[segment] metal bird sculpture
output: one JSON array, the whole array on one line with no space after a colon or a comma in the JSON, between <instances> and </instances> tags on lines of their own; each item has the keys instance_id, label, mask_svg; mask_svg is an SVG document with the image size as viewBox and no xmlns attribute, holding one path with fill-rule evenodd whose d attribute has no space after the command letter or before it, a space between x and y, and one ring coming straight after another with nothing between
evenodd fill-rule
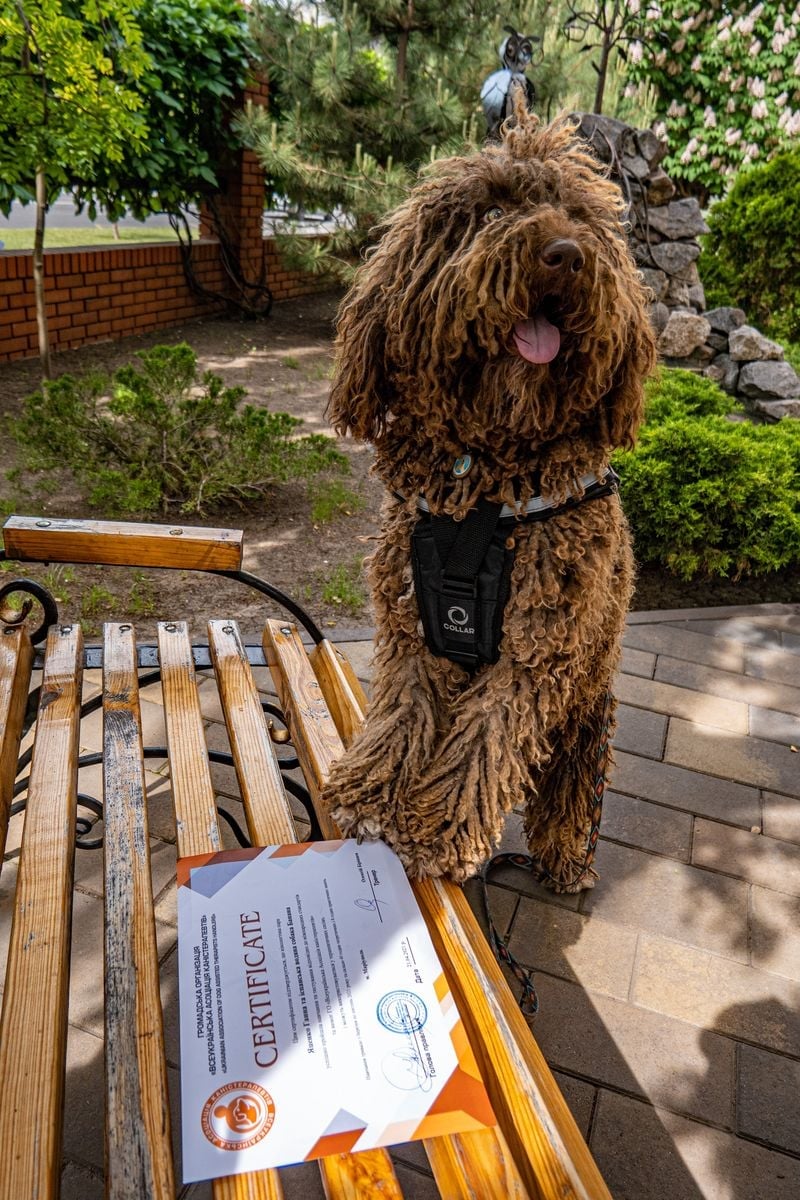
<instances>
[{"instance_id":1,"label":"metal bird sculpture","mask_svg":"<svg viewBox=\"0 0 800 1200\"><path fill-rule=\"evenodd\" d=\"M525 73L532 60L534 45L542 40L534 35L522 35L510 26L503 26L508 35L499 47L499 55L504 68L494 72L484 80L480 95L487 126L487 138L497 140L502 122L514 111L514 98L518 88L523 90L527 109L531 109L535 99L534 86Z\"/></svg>"}]
</instances>

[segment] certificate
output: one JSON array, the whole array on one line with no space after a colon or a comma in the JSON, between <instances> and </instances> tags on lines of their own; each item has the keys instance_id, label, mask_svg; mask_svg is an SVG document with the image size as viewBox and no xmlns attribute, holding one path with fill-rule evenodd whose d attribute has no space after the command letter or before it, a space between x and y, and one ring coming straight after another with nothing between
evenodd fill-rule
<instances>
[{"instance_id":1,"label":"certificate","mask_svg":"<svg viewBox=\"0 0 800 1200\"><path fill-rule=\"evenodd\" d=\"M285 1165L341 1152L358 1151L438 1135L479 1129L496 1123L469 1042L401 863L385 844L343 840L224 852L181 859L178 870L179 971L184 1183Z\"/></svg>"}]
</instances>

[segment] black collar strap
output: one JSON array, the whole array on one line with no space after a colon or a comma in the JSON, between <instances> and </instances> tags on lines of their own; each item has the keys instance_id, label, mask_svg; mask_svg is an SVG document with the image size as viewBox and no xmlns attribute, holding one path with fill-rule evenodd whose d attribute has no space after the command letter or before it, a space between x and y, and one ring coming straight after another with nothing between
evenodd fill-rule
<instances>
[{"instance_id":1,"label":"black collar strap","mask_svg":"<svg viewBox=\"0 0 800 1200\"><path fill-rule=\"evenodd\" d=\"M563 503L556 503L539 495L532 497L526 504L515 507L504 504L501 508L498 519L502 521L517 520L541 521L569 510L583 502L608 495L616 491L620 480L613 468L608 467L602 478L592 472L581 476L578 481L584 493L578 497L572 497ZM417 507L420 512L429 513L430 507L424 497L420 495L417 499Z\"/></svg>"}]
</instances>

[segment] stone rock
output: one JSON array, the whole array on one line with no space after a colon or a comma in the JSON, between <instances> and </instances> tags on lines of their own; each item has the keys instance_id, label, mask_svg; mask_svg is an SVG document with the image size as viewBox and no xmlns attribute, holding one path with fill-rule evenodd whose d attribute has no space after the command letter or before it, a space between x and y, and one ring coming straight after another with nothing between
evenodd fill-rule
<instances>
[{"instance_id":1,"label":"stone rock","mask_svg":"<svg viewBox=\"0 0 800 1200\"><path fill-rule=\"evenodd\" d=\"M650 305L648 309L648 313L651 324L656 334L661 334L666 326L670 315L669 310L665 304L661 302L657 302Z\"/></svg>"},{"instance_id":2,"label":"stone rock","mask_svg":"<svg viewBox=\"0 0 800 1200\"><path fill-rule=\"evenodd\" d=\"M689 242L666 242L650 247L650 256L657 267L663 270L669 275L684 269L700 256L700 248L698 244Z\"/></svg>"},{"instance_id":3,"label":"stone rock","mask_svg":"<svg viewBox=\"0 0 800 1200\"><path fill-rule=\"evenodd\" d=\"M753 405L754 409L770 421L776 421L786 418L800 419L800 398L781 400L756 400Z\"/></svg>"},{"instance_id":4,"label":"stone rock","mask_svg":"<svg viewBox=\"0 0 800 1200\"><path fill-rule=\"evenodd\" d=\"M676 191L675 185L661 167L656 167L645 184L647 191L647 198L649 206L658 207L669 203Z\"/></svg>"},{"instance_id":5,"label":"stone rock","mask_svg":"<svg viewBox=\"0 0 800 1200\"><path fill-rule=\"evenodd\" d=\"M612 150L620 150L623 135L630 130L630 126L615 118L599 114L589 113L573 114L579 118L578 134L590 142L597 157L605 163L611 162Z\"/></svg>"},{"instance_id":6,"label":"stone rock","mask_svg":"<svg viewBox=\"0 0 800 1200\"><path fill-rule=\"evenodd\" d=\"M689 304L698 312L703 312L706 308L706 298L704 289L701 283L697 283L688 287Z\"/></svg>"},{"instance_id":7,"label":"stone rock","mask_svg":"<svg viewBox=\"0 0 800 1200\"><path fill-rule=\"evenodd\" d=\"M672 278L676 279L690 286L700 283L700 277L696 261L692 261L685 267L673 273Z\"/></svg>"},{"instance_id":8,"label":"stone rock","mask_svg":"<svg viewBox=\"0 0 800 1200\"><path fill-rule=\"evenodd\" d=\"M767 338L752 326L742 325L730 332L729 337L730 354L733 359L744 362L761 361L775 361L782 360L784 356L783 348L777 343Z\"/></svg>"},{"instance_id":9,"label":"stone rock","mask_svg":"<svg viewBox=\"0 0 800 1200\"><path fill-rule=\"evenodd\" d=\"M793 399L800 396L800 379L789 363L781 361L756 361L744 363L740 371L738 390L747 397L761 399Z\"/></svg>"},{"instance_id":10,"label":"stone rock","mask_svg":"<svg viewBox=\"0 0 800 1200\"><path fill-rule=\"evenodd\" d=\"M640 272L645 286L651 290L654 296L656 301L662 300L666 294L668 283L668 279L665 273L659 270L645 267Z\"/></svg>"},{"instance_id":11,"label":"stone rock","mask_svg":"<svg viewBox=\"0 0 800 1200\"><path fill-rule=\"evenodd\" d=\"M636 264L641 268L657 269L653 260L651 251L652 247L635 239L630 242L630 247Z\"/></svg>"},{"instance_id":12,"label":"stone rock","mask_svg":"<svg viewBox=\"0 0 800 1200\"><path fill-rule=\"evenodd\" d=\"M666 326L659 338L658 348L662 356L670 358L686 358L704 344L710 331L710 326L704 318L693 313L672 312Z\"/></svg>"},{"instance_id":13,"label":"stone rock","mask_svg":"<svg viewBox=\"0 0 800 1200\"><path fill-rule=\"evenodd\" d=\"M723 390L732 395L736 395L739 376L739 364L733 361L728 354L718 354L704 372L705 376L718 384Z\"/></svg>"},{"instance_id":14,"label":"stone rock","mask_svg":"<svg viewBox=\"0 0 800 1200\"><path fill-rule=\"evenodd\" d=\"M739 327L745 323L746 315L740 308L724 306L708 310L705 315L713 330L728 334L731 330Z\"/></svg>"},{"instance_id":15,"label":"stone rock","mask_svg":"<svg viewBox=\"0 0 800 1200\"><path fill-rule=\"evenodd\" d=\"M664 300L672 308L691 309L690 301L689 287L684 283L679 280L673 278L669 280L667 291Z\"/></svg>"},{"instance_id":16,"label":"stone rock","mask_svg":"<svg viewBox=\"0 0 800 1200\"><path fill-rule=\"evenodd\" d=\"M706 345L701 345L686 356L678 357L665 356L662 360L666 366L675 367L680 367L697 371L705 368L714 356L714 351Z\"/></svg>"},{"instance_id":17,"label":"stone rock","mask_svg":"<svg viewBox=\"0 0 800 1200\"><path fill-rule=\"evenodd\" d=\"M621 160L624 171L635 176L639 181L643 182L650 177L650 166L643 156L638 153L625 152Z\"/></svg>"},{"instance_id":18,"label":"stone rock","mask_svg":"<svg viewBox=\"0 0 800 1200\"><path fill-rule=\"evenodd\" d=\"M700 234L708 232L708 227L703 218L698 200L693 197L671 201L668 205L655 208L649 215L650 225L667 239L672 241L693 238Z\"/></svg>"},{"instance_id":19,"label":"stone rock","mask_svg":"<svg viewBox=\"0 0 800 1200\"><path fill-rule=\"evenodd\" d=\"M727 355L728 349L728 337L725 333L716 332L713 328L707 339L707 344L719 353Z\"/></svg>"},{"instance_id":20,"label":"stone rock","mask_svg":"<svg viewBox=\"0 0 800 1200\"><path fill-rule=\"evenodd\" d=\"M668 147L666 142L659 139L651 129L638 130L638 139L641 152L652 168L656 167L666 155Z\"/></svg>"}]
</instances>

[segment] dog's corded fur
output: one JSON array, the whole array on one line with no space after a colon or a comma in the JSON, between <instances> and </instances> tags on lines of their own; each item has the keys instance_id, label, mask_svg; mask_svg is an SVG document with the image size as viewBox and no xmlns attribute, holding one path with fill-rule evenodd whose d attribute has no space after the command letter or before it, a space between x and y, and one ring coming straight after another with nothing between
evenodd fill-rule
<instances>
[{"instance_id":1,"label":"dog's corded fur","mask_svg":"<svg viewBox=\"0 0 800 1200\"><path fill-rule=\"evenodd\" d=\"M593 872L581 872L590 822L595 765L604 701L618 657L621 632L632 589L633 568L628 529L616 495L590 501L543 523L518 523L511 532L516 552L499 661L473 673L430 653L423 640L412 580L409 542L419 493L435 511L463 517L481 495L513 505L540 491L559 502L579 493L579 476L604 470L613 447L631 445L642 417L642 382L656 359L644 292L621 227L622 198L564 118L545 128L523 117L498 146L439 163L394 213L342 306L338 326L338 366L328 410L336 430L374 442L377 471L388 489L380 545L369 566L376 620L374 695L363 730L333 771L324 797L345 834L383 838L397 851L411 875L446 874L460 881L477 871L499 836L505 812L524 804L528 844L561 890L591 886ZM514 349L514 325L528 321L543 308L561 333L560 350L550 363L529 362ZM546 265L541 252L560 238L578 244L582 267ZM453 479L453 462L467 451L475 462L465 479Z\"/></svg>"}]
</instances>

